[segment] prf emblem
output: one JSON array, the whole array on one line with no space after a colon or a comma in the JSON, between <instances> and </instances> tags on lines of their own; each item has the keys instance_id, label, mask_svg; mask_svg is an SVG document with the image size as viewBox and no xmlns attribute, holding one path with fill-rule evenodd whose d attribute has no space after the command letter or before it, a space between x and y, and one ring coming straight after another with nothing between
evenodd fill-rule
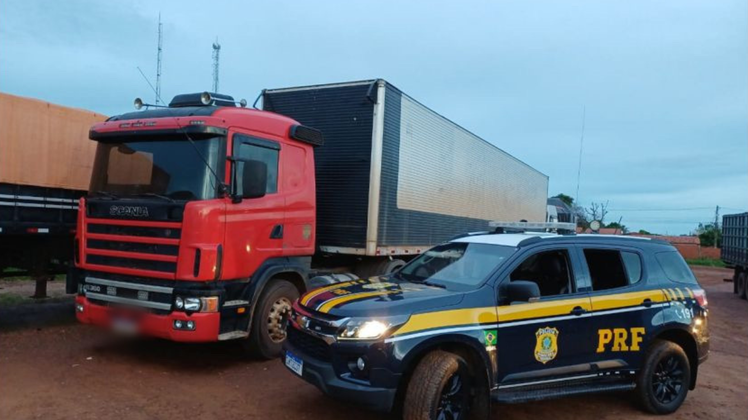
<instances>
[{"instance_id":1,"label":"prf emblem","mask_svg":"<svg viewBox=\"0 0 748 420\"><path fill-rule=\"evenodd\" d=\"M559 331L555 328L546 327L538 329L536 333L536 344L534 353L536 360L544 364L554 360L558 353L557 338L558 340Z\"/></svg>"}]
</instances>

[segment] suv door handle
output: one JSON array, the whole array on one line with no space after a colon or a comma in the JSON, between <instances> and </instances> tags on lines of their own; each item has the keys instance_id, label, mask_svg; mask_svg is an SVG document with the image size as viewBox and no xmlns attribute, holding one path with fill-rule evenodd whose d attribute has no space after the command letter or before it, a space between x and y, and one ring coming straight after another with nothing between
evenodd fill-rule
<instances>
[{"instance_id":1,"label":"suv door handle","mask_svg":"<svg viewBox=\"0 0 748 420\"><path fill-rule=\"evenodd\" d=\"M588 311L580 306L577 306L573 308L570 313L573 315L579 316L587 312Z\"/></svg>"},{"instance_id":2,"label":"suv door handle","mask_svg":"<svg viewBox=\"0 0 748 420\"><path fill-rule=\"evenodd\" d=\"M653 301L649 298L647 298L643 300L642 305L646 307L651 307L653 303Z\"/></svg>"}]
</instances>

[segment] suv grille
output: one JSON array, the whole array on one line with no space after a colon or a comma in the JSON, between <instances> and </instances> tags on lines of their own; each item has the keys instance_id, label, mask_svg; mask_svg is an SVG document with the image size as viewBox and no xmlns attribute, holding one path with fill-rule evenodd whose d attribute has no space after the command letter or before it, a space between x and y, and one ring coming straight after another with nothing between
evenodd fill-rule
<instances>
[{"instance_id":1,"label":"suv grille","mask_svg":"<svg viewBox=\"0 0 748 420\"><path fill-rule=\"evenodd\" d=\"M287 338L290 344L305 354L318 360L325 362L330 362L332 359L330 348L330 346L322 340L318 338L298 330L294 326L289 326L287 330Z\"/></svg>"}]
</instances>

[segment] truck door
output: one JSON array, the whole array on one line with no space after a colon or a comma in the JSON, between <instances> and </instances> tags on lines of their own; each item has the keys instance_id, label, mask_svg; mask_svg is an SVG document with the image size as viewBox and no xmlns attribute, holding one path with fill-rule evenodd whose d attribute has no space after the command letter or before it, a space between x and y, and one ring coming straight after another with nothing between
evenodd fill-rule
<instances>
[{"instance_id":1,"label":"truck door","mask_svg":"<svg viewBox=\"0 0 748 420\"><path fill-rule=\"evenodd\" d=\"M500 282L499 294L497 342L498 354L498 380L501 385L542 381L542 377L579 375L589 372L588 349L591 339L589 314L591 307L589 296L583 285L584 277L580 276L581 270L579 259L574 246L549 246L533 249L514 263L509 274ZM533 302L505 302L501 286L517 280L531 281L537 283L541 293L540 300Z\"/></svg>"},{"instance_id":2,"label":"truck door","mask_svg":"<svg viewBox=\"0 0 748 420\"><path fill-rule=\"evenodd\" d=\"M667 299L660 288L646 288L646 279L649 273L644 268L643 255L635 248L596 246L579 246L580 255L591 282L591 302L594 313L591 327L594 331L594 344L590 351L591 360L601 369L620 369L629 366L638 367L648 343L656 313L662 310L661 305Z\"/></svg>"},{"instance_id":3,"label":"truck door","mask_svg":"<svg viewBox=\"0 0 748 420\"><path fill-rule=\"evenodd\" d=\"M282 175L283 157L281 141L248 133L236 132L232 135L232 157L234 158L232 176L232 184L235 191L242 192L241 177L242 169L245 160L257 160L265 163L267 170L267 184L265 196L257 198L247 198L240 201L228 203L226 214L226 240L223 278L237 278L250 276L266 259L282 255L283 245L283 227L285 211L285 200L279 179Z\"/></svg>"}]
</instances>

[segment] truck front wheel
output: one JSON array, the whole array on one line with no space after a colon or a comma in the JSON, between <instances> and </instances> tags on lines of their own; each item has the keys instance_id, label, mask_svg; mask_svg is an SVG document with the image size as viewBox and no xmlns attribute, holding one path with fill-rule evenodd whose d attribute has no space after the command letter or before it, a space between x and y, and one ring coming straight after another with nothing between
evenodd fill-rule
<instances>
[{"instance_id":1,"label":"truck front wheel","mask_svg":"<svg viewBox=\"0 0 748 420\"><path fill-rule=\"evenodd\" d=\"M249 337L244 346L255 356L267 359L271 359L279 356L282 344L286 337L285 324L285 317L290 313L292 304L299 296L299 292L293 284L284 280L271 280L270 284L264 289L257 303L251 323L251 328Z\"/></svg>"},{"instance_id":2,"label":"truck front wheel","mask_svg":"<svg viewBox=\"0 0 748 420\"><path fill-rule=\"evenodd\" d=\"M408 420L458 419L475 418L483 409L471 410L477 397L471 394L475 389L469 367L464 359L455 354L446 351L436 350L426 355L418 364L408 384L403 409L403 419ZM488 398L487 391L485 396L476 396ZM483 418L488 414L486 409Z\"/></svg>"}]
</instances>

